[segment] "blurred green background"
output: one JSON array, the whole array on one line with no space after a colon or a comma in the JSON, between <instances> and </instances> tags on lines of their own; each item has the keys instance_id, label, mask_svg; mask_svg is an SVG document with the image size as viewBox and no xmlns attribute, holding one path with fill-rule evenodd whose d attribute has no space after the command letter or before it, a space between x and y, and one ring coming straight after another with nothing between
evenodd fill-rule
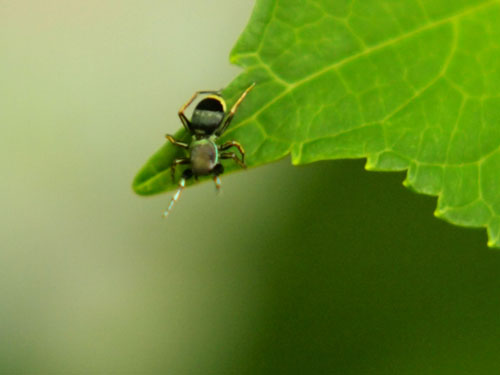
<instances>
[{"instance_id":1,"label":"blurred green background","mask_svg":"<svg viewBox=\"0 0 500 375\"><path fill-rule=\"evenodd\" d=\"M160 216L171 195L142 198L134 195L130 187L134 174L164 141L163 135L181 127L175 112L195 90L224 88L240 70L228 65L228 53L246 23L254 3L250 0L134 1L0 0L0 205L0 374L416 374L494 374L500 371L500 252L485 248L486 232L454 227L432 217L436 198L415 195L401 186L404 175L364 172L363 161L326 162L298 168L290 166L288 161L223 177L223 194L216 197L211 183L188 189L166 222Z\"/></svg>"}]
</instances>

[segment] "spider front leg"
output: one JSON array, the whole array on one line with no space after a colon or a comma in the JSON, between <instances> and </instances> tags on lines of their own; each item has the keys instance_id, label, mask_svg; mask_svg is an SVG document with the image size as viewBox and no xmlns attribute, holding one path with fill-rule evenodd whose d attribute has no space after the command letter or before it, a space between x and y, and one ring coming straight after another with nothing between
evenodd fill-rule
<instances>
[{"instance_id":1,"label":"spider front leg","mask_svg":"<svg viewBox=\"0 0 500 375\"><path fill-rule=\"evenodd\" d=\"M254 88L256 84L252 83L243 93L236 102L231 109L228 115L221 126L216 132L215 134L218 136L222 135L230 124L238 108L248 93Z\"/></svg>"},{"instance_id":2,"label":"spider front leg","mask_svg":"<svg viewBox=\"0 0 500 375\"><path fill-rule=\"evenodd\" d=\"M229 152L231 153L222 153L220 156L221 159L231 159L236 162L239 166L246 169L247 167L245 163L241 160L238 157L234 152Z\"/></svg>"},{"instance_id":3,"label":"spider front leg","mask_svg":"<svg viewBox=\"0 0 500 375\"><path fill-rule=\"evenodd\" d=\"M245 152L243 147L239 142L235 141L229 141L219 146L219 150L221 151L225 151L231 148L232 147L236 147L239 151L241 155L241 162L245 163L244 162L245 156Z\"/></svg>"}]
</instances>

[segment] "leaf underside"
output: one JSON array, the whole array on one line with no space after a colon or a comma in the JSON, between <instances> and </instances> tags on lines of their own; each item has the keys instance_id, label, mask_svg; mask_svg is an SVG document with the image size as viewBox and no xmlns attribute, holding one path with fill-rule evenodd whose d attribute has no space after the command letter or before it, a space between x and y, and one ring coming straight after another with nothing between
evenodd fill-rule
<instances>
[{"instance_id":1,"label":"leaf underside","mask_svg":"<svg viewBox=\"0 0 500 375\"><path fill-rule=\"evenodd\" d=\"M252 81L258 84L241 106L231 126L220 140L236 139L245 146L249 167L272 162L291 154L293 164L303 164L325 159L366 158L367 170L390 171L408 170L404 185L418 192L438 196L436 216L458 225L488 228L489 246L500 247L500 0L257 0L252 18L231 53L231 62L244 68L244 72L227 87L223 94L230 105ZM170 177L169 167L174 158L183 154L167 143L147 162L134 181L134 190L143 196L176 188ZM239 168L228 163L225 171L233 171ZM176 136L190 139L182 129Z\"/></svg>"}]
</instances>

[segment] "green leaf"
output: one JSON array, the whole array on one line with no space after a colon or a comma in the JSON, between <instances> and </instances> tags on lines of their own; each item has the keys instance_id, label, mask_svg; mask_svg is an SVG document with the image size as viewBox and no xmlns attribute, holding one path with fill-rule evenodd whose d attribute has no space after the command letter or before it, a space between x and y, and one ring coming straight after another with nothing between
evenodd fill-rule
<instances>
[{"instance_id":1,"label":"green leaf","mask_svg":"<svg viewBox=\"0 0 500 375\"><path fill-rule=\"evenodd\" d=\"M246 148L248 165L252 167L275 161L291 154L293 164L303 164L325 159L367 158L366 169L385 171L409 170L404 184L417 192L439 196L435 215L458 225L488 228L490 246L500 246L500 0L258 0L250 21L231 53L231 61L245 69L223 92L230 105L252 81L258 84L244 102L222 140L236 139ZM167 144L151 158L133 182L137 194L153 194L174 188L167 170L178 150ZM238 170L236 166L227 163L226 170ZM177 135L186 139L184 130Z\"/></svg>"}]
</instances>

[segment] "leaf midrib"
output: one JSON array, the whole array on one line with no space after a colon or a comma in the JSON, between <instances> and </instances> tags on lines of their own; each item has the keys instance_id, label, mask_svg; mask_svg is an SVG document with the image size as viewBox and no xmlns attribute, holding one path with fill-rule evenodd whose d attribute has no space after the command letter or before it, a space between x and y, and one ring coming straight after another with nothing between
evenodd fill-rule
<instances>
[{"instance_id":1,"label":"leaf midrib","mask_svg":"<svg viewBox=\"0 0 500 375\"><path fill-rule=\"evenodd\" d=\"M422 26L403 34L367 48L351 56L345 58L325 67L314 73L313 73L302 79L292 83L286 83L287 87L283 91L270 101L264 105L252 115L228 130L225 134L229 134L248 123L257 119L257 116L298 87L332 70L335 70L357 59L368 55L389 46L405 40L413 36L451 22L487 7L493 4L500 3L500 0L490 0L480 4L466 8L461 11L444 18L427 23ZM267 69L276 78L281 82L285 82L274 73L271 67L260 59L261 65ZM253 55L258 57L258 50Z\"/></svg>"}]
</instances>

